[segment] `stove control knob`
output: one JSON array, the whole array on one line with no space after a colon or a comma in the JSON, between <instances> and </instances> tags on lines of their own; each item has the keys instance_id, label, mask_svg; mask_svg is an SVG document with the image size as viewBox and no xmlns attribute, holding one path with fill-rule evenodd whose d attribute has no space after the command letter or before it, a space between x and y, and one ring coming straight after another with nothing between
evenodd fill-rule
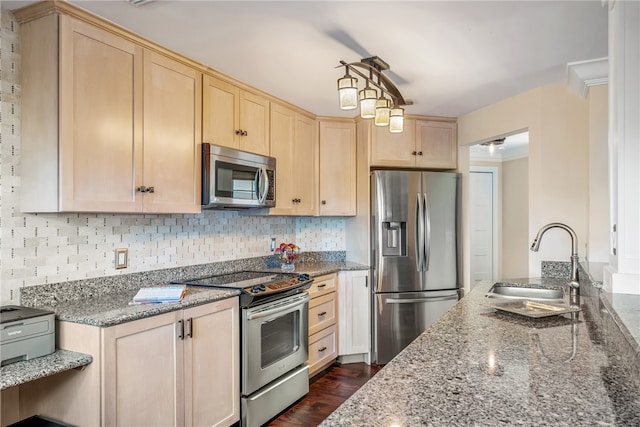
<instances>
[{"instance_id":1,"label":"stove control knob","mask_svg":"<svg viewBox=\"0 0 640 427\"><path fill-rule=\"evenodd\" d=\"M301 282L306 281L310 279L310 276L307 274L299 274L298 277L298 282Z\"/></svg>"},{"instance_id":2,"label":"stove control knob","mask_svg":"<svg viewBox=\"0 0 640 427\"><path fill-rule=\"evenodd\" d=\"M264 284L260 284L259 286L258 284L260 291L264 291L266 290L266 286Z\"/></svg>"},{"instance_id":3,"label":"stove control knob","mask_svg":"<svg viewBox=\"0 0 640 427\"><path fill-rule=\"evenodd\" d=\"M258 293L264 290L264 285L254 285L252 286L251 287L251 292L254 293Z\"/></svg>"}]
</instances>

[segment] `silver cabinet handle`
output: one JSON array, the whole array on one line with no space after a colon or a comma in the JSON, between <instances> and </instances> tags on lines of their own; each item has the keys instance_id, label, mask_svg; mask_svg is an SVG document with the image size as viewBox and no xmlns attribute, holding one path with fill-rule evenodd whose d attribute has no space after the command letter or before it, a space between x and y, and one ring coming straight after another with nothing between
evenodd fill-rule
<instances>
[{"instance_id":1,"label":"silver cabinet handle","mask_svg":"<svg viewBox=\"0 0 640 427\"><path fill-rule=\"evenodd\" d=\"M327 314L327 313L328 312L324 311L320 313L318 313L318 317L321 317Z\"/></svg>"},{"instance_id":2,"label":"silver cabinet handle","mask_svg":"<svg viewBox=\"0 0 640 427\"><path fill-rule=\"evenodd\" d=\"M184 339L184 325L183 320L179 320L178 323L178 333L177 337L182 340Z\"/></svg>"},{"instance_id":3,"label":"silver cabinet handle","mask_svg":"<svg viewBox=\"0 0 640 427\"><path fill-rule=\"evenodd\" d=\"M185 336L189 338L193 337L192 336L192 318L188 318L186 321L186 328Z\"/></svg>"}]
</instances>

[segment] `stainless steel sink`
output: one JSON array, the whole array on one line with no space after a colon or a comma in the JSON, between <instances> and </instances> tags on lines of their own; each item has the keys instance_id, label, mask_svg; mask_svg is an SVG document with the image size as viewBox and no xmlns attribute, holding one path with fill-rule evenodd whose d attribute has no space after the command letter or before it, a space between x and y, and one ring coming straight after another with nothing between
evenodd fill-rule
<instances>
[{"instance_id":1,"label":"stainless steel sink","mask_svg":"<svg viewBox=\"0 0 640 427\"><path fill-rule=\"evenodd\" d=\"M505 311L535 318L550 316L580 311L580 307L576 306L570 306L565 298L565 291L561 288L551 288L539 287L530 284L526 285L518 285L511 283L498 282L493 285L487 293L485 305L501 311Z\"/></svg>"},{"instance_id":2,"label":"stainless steel sink","mask_svg":"<svg viewBox=\"0 0 640 427\"><path fill-rule=\"evenodd\" d=\"M563 289L553 289L538 287L524 287L506 283L498 282L493 285L486 295L488 298L502 298L509 299L513 298L534 300L552 302L564 302L564 296L565 294Z\"/></svg>"}]
</instances>

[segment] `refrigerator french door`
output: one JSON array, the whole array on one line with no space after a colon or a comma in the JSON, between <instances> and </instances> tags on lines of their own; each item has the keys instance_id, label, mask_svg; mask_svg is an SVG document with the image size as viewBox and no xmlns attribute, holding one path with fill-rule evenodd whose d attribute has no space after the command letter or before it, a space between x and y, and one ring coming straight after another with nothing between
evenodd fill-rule
<instances>
[{"instance_id":1,"label":"refrigerator french door","mask_svg":"<svg viewBox=\"0 0 640 427\"><path fill-rule=\"evenodd\" d=\"M397 171L372 171L371 182L371 234L373 291L373 348L374 358L377 363L383 364L389 361L458 301L461 296L461 219L460 212L461 194L460 174L444 172Z\"/></svg>"}]
</instances>

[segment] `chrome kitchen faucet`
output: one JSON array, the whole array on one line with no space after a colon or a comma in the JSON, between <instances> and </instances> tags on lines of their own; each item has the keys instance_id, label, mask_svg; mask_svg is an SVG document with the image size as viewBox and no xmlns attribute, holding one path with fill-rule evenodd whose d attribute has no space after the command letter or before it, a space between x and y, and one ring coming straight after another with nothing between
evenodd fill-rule
<instances>
[{"instance_id":1,"label":"chrome kitchen faucet","mask_svg":"<svg viewBox=\"0 0 640 427\"><path fill-rule=\"evenodd\" d=\"M540 228L530 248L532 251L537 252L539 248L542 237L546 231L552 228L562 228L570 234L572 242L571 265L571 274L569 286L573 289L571 290L576 292L579 288L578 267L579 256L578 258L578 240L576 234L572 228L562 223L550 223Z\"/></svg>"}]
</instances>

